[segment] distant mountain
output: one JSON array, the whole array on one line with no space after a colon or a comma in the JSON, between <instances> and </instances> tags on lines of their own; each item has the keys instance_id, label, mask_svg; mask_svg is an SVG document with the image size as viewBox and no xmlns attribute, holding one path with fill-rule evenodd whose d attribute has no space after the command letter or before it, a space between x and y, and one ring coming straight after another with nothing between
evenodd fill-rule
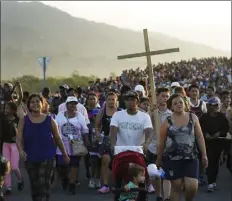
<instances>
[{"instance_id":1,"label":"distant mountain","mask_svg":"<svg viewBox=\"0 0 232 201\"><path fill-rule=\"evenodd\" d=\"M42 76L41 69L36 61L36 57L46 55L52 57L51 63L49 64L47 74L49 76L68 76L75 70L82 74L89 75L93 74L101 77L108 76L110 72L120 73L123 69L135 67L145 67L146 63L146 59L142 58L120 61L116 60L118 55L145 51L142 32L137 32L108 25L101 23L97 23L74 17L58 9L43 4L38 2L22 2L24 3L6 1L1 3L1 78L4 79L27 74ZM167 62L175 60L213 56L230 56L231 52L224 52L204 45L187 42L158 33L149 33L150 43L151 50L180 47L180 53L176 53L153 57L153 63L162 62Z\"/></svg>"}]
</instances>

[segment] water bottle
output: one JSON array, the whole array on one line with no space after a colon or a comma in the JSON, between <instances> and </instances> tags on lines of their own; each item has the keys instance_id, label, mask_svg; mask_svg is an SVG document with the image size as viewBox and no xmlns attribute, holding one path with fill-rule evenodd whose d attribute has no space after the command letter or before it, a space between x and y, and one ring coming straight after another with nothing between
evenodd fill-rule
<instances>
[{"instance_id":1,"label":"water bottle","mask_svg":"<svg viewBox=\"0 0 232 201\"><path fill-rule=\"evenodd\" d=\"M165 178L165 174L164 170L160 168L158 171L158 175L163 181Z\"/></svg>"},{"instance_id":2,"label":"water bottle","mask_svg":"<svg viewBox=\"0 0 232 201\"><path fill-rule=\"evenodd\" d=\"M99 135L101 135L101 137L98 143L101 144L103 143L104 137L104 132L103 132Z\"/></svg>"},{"instance_id":3,"label":"water bottle","mask_svg":"<svg viewBox=\"0 0 232 201\"><path fill-rule=\"evenodd\" d=\"M92 132L91 137L92 135L92 140L93 146L96 142L96 132L95 128L92 128Z\"/></svg>"}]
</instances>

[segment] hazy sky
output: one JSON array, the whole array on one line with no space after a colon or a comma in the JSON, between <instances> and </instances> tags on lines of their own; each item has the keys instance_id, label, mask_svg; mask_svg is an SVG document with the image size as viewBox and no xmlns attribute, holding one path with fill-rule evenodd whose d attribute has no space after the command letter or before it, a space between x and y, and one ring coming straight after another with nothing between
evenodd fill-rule
<instances>
[{"instance_id":1,"label":"hazy sky","mask_svg":"<svg viewBox=\"0 0 232 201\"><path fill-rule=\"evenodd\" d=\"M177 1L173 2L163 1L165 2L153 1L105 1L107 2L99 1L95 2L89 1L41 1L45 4L54 6L76 17L84 18L91 21L102 22L119 27L142 31L142 29L146 28L150 31L160 32L165 34L185 40L201 43L223 50L231 50L231 1L199 1L183 2Z\"/></svg>"}]
</instances>

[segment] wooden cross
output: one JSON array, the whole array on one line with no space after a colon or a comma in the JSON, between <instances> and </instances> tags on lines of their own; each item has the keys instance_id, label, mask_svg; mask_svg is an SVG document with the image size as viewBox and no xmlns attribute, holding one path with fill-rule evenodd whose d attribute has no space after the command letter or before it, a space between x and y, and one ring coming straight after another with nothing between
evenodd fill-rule
<instances>
[{"instance_id":1,"label":"wooden cross","mask_svg":"<svg viewBox=\"0 0 232 201\"><path fill-rule=\"evenodd\" d=\"M143 32L144 36L145 48L145 52L139 53L130 54L126 55L118 56L118 60L134 58L146 56L147 59L148 73L152 97L152 103L153 105L157 105L156 92L156 86L155 86L153 70L151 59L151 55L157 55L169 53L179 52L179 48L165 49L164 50L150 51L150 47L149 42L147 29L144 29ZM159 116L158 113L158 109L155 109L154 112L154 120L155 130L157 142L159 142L160 126Z\"/></svg>"}]
</instances>

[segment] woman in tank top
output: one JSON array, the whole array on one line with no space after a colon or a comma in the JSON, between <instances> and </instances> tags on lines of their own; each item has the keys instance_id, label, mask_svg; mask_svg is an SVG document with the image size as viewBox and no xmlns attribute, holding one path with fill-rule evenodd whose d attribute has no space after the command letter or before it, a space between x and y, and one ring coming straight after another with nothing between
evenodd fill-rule
<instances>
[{"instance_id":1,"label":"woman in tank top","mask_svg":"<svg viewBox=\"0 0 232 201\"><path fill-rule=\"evenodd\" d=\"M106 97L106 102L105 107L102 108L98 114L96 119L96 123L95 125L97 134L99 138L101 138L101 134L104 134L105 137L109 136L110 129L110 125L111 119L115 112L119 111L120 110L117 106L117 101L118 99L116 94L112 92L109 92ZM101 169L102 171L103 185L101 189L99 189L100 194L101 193L108 193L110 190L108 184L109 180L108 182L109 169L108 167L111 159L109 150L103 150L103 152L101 154Z\"/></svg>"},{"instance_id":2,"label":"woman in tank top","mask_svg":"<svg viewBox=\"0 0 232 201\"><path fill-rule=\"evenodd\" d=\"M198 119L193 113L185 112L186 110L183 96L179 94L173 94L168 101L168 108L172 110L172 115L167 117L161 126L160 136L160 140L158 148L157 161L157 166L160 167L162 166L166 175L166 179L170 180L172 185L171 192L171 201L181 201L181 191L183 184L185 187L185 194L186 200L193 200L197 192L198 186L198 157L196 143L197 142L202 155L202 160L205 168L208 164L206 153L205 143L201 129ZM162 161L164 161L163 166Z\"/></svg>"},{"instance_id":3,"label":"woman in tank top","mask_svg":"<svg viewBox=\"0 0 232 201\"><path fill-rule=\"evenodd\" d=\"M63 154L63 158L66 163L69 163L69 158L65 150L64 145L59 134L58 127L54 119L50 116L42 113L43 99L37 94L32 94L28 100L27 107L29 111L28 115L27 115L19 121L18 132L16 143L21 157L25 162L25 166L30 180L31 192L32 200L39 200L50 201L50 186L52 174L54 169L56 150L56 144Z\"/></svg>"}]
</instances>

